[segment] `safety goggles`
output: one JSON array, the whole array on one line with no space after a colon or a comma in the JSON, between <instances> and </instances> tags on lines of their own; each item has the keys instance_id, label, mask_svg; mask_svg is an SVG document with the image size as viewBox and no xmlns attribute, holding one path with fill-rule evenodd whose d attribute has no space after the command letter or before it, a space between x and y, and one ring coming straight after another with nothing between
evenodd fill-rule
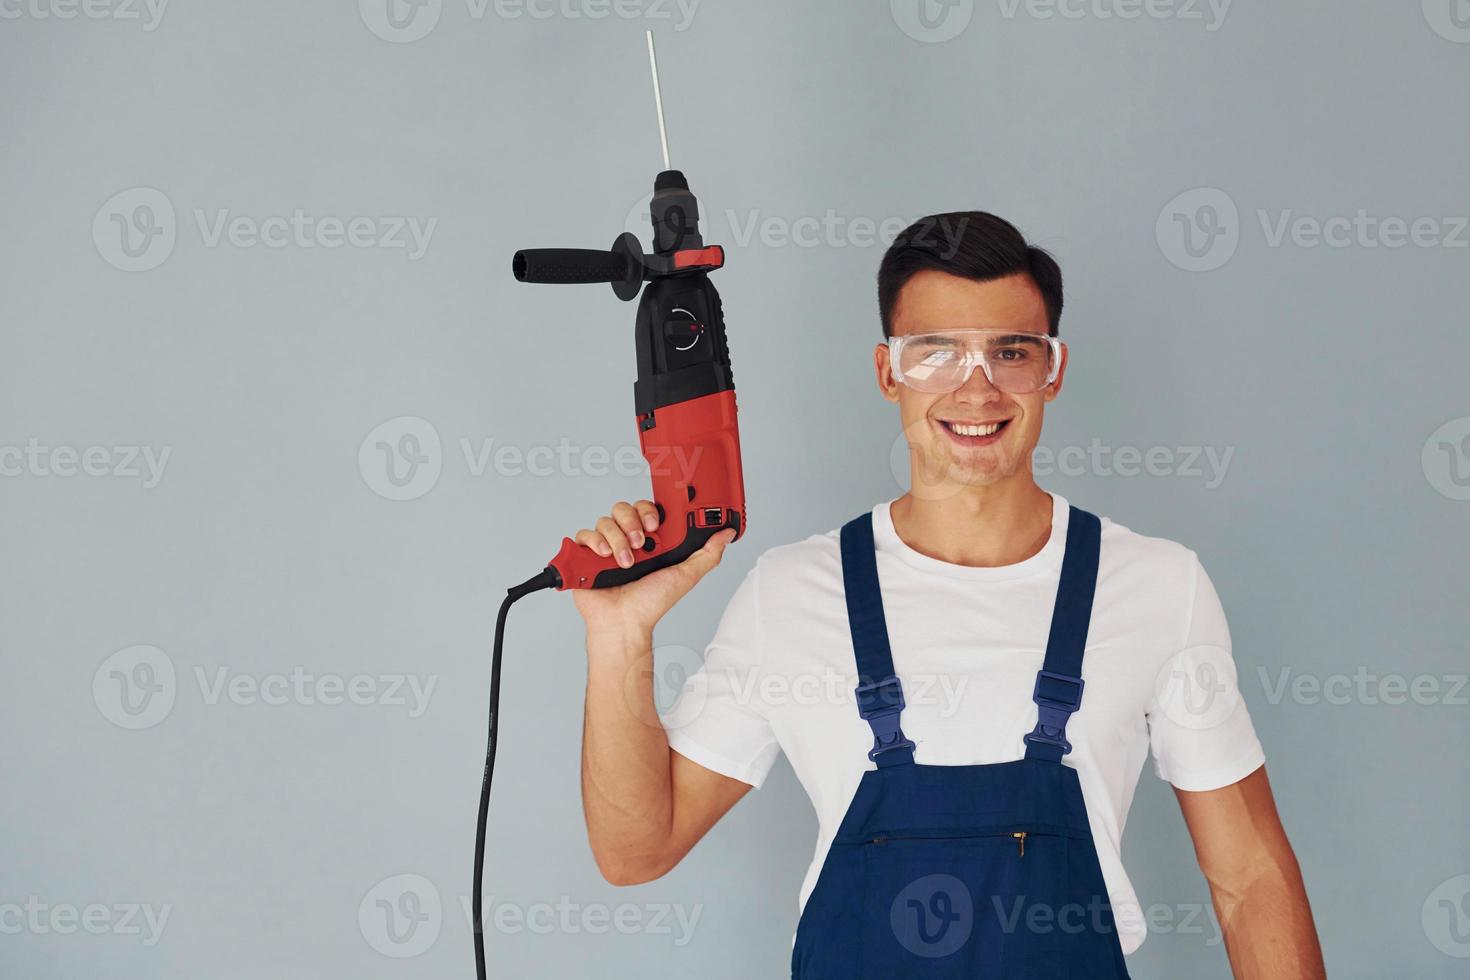
<instances>
[{"instance_id":1,"label":"safety goggles","mask_svg":"<svg viewBox=\"0 0 1470 980\"><path fill-rule=\"evenodd\" d=\"M891 368L895 380L921 392L942 393L955 390L967 383L978 364L990 384L1001 391L1014 394L1030 393L1044 388L1056 380L1064 347L1061 341L1048 335L993 328L964 328L892 337L888 341Z\"/></svg>"}]
</instances>

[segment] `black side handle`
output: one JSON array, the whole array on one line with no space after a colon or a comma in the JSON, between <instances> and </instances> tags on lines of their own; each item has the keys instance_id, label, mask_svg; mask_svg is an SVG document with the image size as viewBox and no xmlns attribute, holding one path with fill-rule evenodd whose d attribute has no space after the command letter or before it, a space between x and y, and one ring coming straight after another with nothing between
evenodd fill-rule
<instances>
[{"instance_id":1,"label":"black side handle","mask_svg":"<svg viewBox=\"0 0 1470 980\"><path fill-rule=\"evenodd\" d=\"M626 232L619 236L610 250L557 248L553 249L523 249L514 254L512 265L513 276L520 282L559 284L610 283L616 295L623 300L630 300L638 296L645 274L642 248L636 236Z\"/></svg>"},{"instance_id":2,"label":"black side handle","mask_svg":"<svg viewBox=\"0 0 1470 980\"><path fill-rule=\"evenodd\" d=\"M584 249L554 248L550 249L529 249L517 251L513 258L513 274L518 281L525 282L565 284L582 283L608 283L620 281L629 275L628 257L611 251Z\"/></svg>"}]
</instances>

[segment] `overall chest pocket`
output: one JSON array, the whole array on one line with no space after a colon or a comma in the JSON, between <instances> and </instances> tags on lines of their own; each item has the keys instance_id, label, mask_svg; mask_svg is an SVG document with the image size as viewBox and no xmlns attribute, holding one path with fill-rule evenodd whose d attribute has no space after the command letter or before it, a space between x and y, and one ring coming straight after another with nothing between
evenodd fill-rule
<instances>
[{"instance_id":1,"label":"overall chest pocket","mask_svg":"<svg viewBox=\"0 0 1470 980\"><path fill-rule=\"evenodd\" d=\"M1025 978L1029 980L1050 980L1067 976L1058 951L1065 943L1059 914L1068 895L1069 837L1049 831L1018 828L976 833L961 832L877 834L861 846L865 937L864 976L885 977Z\"/></svg>"}]
</instances>

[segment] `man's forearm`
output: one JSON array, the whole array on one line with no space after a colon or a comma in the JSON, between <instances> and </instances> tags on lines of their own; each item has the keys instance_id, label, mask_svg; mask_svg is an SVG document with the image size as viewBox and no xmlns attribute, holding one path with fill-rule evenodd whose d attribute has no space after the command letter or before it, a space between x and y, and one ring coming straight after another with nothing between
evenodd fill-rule
<instances>
[{"instance_id":1,"label":"man's forearm","mask_svg":"<svg viewBox=\"0 0 1470 980\"><path fill-rule=\"evenodd\" d=\"M589 668L584 718L582 769L582 795L589 840L600 870L609 881L629 884L662 874L671 828L672 803L669 742L654 705L652 633L588 629Z\"/></svg>"},{"instance_id":2,"label":"man's forearm","mask_svg":"<svg viewBox=\"0 0 1470 980\"><path fill-rule=\"evenodd\" d=\"M1237 895L1212 884L1212 893L1222 925L1228 954L1236 980L1319 980L1326 977L1322 954L1303 881L1295 857L1289 852L1278 856Z\"/></svg>"}]
</instances>

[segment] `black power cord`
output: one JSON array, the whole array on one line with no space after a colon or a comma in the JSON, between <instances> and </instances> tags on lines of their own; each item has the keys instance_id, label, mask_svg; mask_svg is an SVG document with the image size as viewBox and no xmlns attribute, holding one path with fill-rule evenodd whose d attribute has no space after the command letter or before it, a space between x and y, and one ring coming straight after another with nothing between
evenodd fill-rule
<instances>
[{"instance_id":1,"label":"black power cord","mask_svg":"<svg viewBox=\"0 0 1470 980\"><path fill-rule=\"evenodd\" d=\"M487 747L478 810L472 892L472 914L477 976L478 980L487 980L482 918L482 884L488 809L497 744L501 666L505 623L510 606L517 600L536 591L561 586L561 579L555 569L549 566L541 573L510 589L500 607L495 628L491 678Z\"/></svg>"}]
</instances>

